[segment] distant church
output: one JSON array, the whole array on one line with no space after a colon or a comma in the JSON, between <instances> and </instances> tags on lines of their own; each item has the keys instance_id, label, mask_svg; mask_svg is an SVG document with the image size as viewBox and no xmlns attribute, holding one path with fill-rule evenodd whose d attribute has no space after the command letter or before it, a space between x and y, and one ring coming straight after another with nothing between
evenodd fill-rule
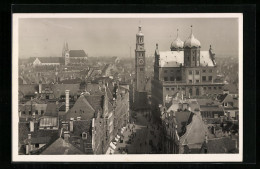
<instances>
[{"instance_id":1,"label":"distant church","mask_svg":"<svg viewBox=\"0 0 260 169\"><path fill-rule=\"evenodd\" d=\"M88 56L85 52L84 50L69 50L68 44L66 41L63 46L62 53L62 57L65 58L65 65L77 65L87 63L88 57Z\"/></svg>"},{"instance_id":2,"label":"distant church","mask_svg":"<svg viewBox=\"0 0 260 169\"><path fill-rule=\"evenodd\" d=\"M148 109L147 97L147 93L145 89L146 84L145 67L146 64L145 59L144 37L144 36L143 32L142 34L141 26L139 26L139 30L137 34L136 35L136 40L135 59L135 74L134 93L134 109L137 110L143 110Z\"/></svg>"},{"instance_id":3,"label":"distant church","mask_svg":"<svg viewBox=\"0 0 260 169\"><path fill-rule=\"evenodd\" d=\"M224 84L223 82L217 79L216 69L217 67L215 59L215 54L212 49L211 44L208 51L200 51L201 46L200 41L194 37L191 25L191 34L185 42L181 41L178 34L178 29L176 39L172 42L170 47L170 51L159 51L158 43L156 46L155 54L154 71L154 76L152 80L152 111L155 112L155 117L159 119L159 105L165 105L166 99L171 97L177 93L177 92L183 96L187 98L196 97L200 97L206 95L216 95L222 93Z\"/></svg>"}]
</instances>

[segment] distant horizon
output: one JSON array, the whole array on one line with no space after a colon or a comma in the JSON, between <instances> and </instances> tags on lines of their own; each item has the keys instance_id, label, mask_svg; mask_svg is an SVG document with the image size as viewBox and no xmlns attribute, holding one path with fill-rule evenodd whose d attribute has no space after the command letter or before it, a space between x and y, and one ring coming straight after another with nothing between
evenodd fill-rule
<instances>
[{"instance_id":1,"label":"distant horizon","mask_svg":"<svg viewBox=\"0 0 260 169\"><path fill-rule=\"evenodd\" d=\"M142 26L142 31L144 34L144 40L146 52L146 57L154 54L155 48L155 44L158 43L160 51L170 50L171 42L177 37L177 29L179 29L179 36L182 41L186 40L190 34L191 30L191 25L193 25L192 31L194 35L201 43L201 51L209 50L210 44L217 56L224 57L228 55L238 56L238 19L234 18L162 18L146 18L142 19L134 18L19 18L19 58L42 57L61 57L64 42L68 42L69 50L84 50L89 57L110 57L115 56L124 58L127 57L134 57L135 43L136 34L140 23Z\"/></svg>"}]
</instances>

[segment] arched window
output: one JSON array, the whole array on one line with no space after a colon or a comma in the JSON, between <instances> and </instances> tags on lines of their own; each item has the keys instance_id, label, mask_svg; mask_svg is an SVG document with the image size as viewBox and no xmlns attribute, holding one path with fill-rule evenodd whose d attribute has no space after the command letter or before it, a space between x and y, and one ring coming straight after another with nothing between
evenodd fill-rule
<instances>
[{"instance_id":1,"label":"arched window","mask_svg":"<svg viewBox=\"0 0 260 169\"><path fill-rule=\"evenodd\" d=\"M196 90L196 94L198 97L199 93L199 88L197 88Z\"/></svg>"}]
</instances>

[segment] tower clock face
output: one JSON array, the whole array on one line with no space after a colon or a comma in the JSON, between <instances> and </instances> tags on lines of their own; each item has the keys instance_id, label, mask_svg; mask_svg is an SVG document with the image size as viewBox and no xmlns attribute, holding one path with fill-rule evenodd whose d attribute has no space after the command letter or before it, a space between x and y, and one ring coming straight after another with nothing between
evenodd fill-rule
<instances>
[{"instance_id":1,"label":"tower clock face","mask_svg":"<svg viewBox=\"0 0 260 169\"><path fill-rule=\"evenodd\" d=\"M139 61L139 65L143 65L144 64L144 60L143 59L139 59L138 63Z\"/></svg>"}]
</instances>

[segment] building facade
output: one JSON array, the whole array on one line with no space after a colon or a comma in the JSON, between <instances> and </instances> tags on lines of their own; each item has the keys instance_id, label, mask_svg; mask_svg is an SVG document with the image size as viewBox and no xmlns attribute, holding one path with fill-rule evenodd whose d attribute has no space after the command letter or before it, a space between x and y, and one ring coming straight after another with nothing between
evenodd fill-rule
<instances>
[{"instance_id":1,"label":"building facade","mask_svg":"<svg viewBox=\"0 0 260 169\"><path fill-rule=\"evenodd\" d=\"M152 80L152 88L151 86L152 94L152 110L156 119L160 119L159 109L158 105L162 104L163 106L165 103L165 98L173 95L177 92L181 92L186 98L199 97L205 95L216 95L222 93L224 84L217 79L217 67L215 59L215 55L210 45L209 51L200 51L201 46L200 42L194 36L191 29L191 33L188 39L184 42L182 42L177 33L177 38L172 42L170 51L159 51L157 43L156 46L155 54L154 71L154 76Z\"/></svg>"}]
</instances>

